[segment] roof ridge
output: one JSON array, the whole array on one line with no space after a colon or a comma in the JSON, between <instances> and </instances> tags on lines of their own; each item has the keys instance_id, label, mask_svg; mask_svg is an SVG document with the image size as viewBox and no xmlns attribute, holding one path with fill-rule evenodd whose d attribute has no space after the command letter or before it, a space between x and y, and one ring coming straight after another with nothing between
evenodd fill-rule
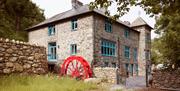
<instances>
[{"instance_id":1,"label":"roof ridge","mask_svg":"<svg viewBox=\"0 0 180 91\"><path fill-rule=\"evenodd\" d=\"M152 28L143 18L139 16L140 17L138 17L132 22L130 26L133 27L145 25L150 26L148 27Z\"/></svg>"}]
</instances>

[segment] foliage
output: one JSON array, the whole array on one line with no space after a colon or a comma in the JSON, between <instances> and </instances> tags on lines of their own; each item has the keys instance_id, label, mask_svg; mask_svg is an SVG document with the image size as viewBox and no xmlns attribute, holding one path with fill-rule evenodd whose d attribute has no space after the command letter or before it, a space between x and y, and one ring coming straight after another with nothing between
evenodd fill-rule
<instances>
[{"instance_id":1,"label":"foliage","mask_svg":"<svg viewBox=\"0 0 180 91\"><path fill-rule=\"evenodd\" d=\"M160 43L156 49L163 49L159 51L161 55L162 59L158 61L162 61L166 66L171 67L172 67L173 64L175 67L176 68L180 67L180 25L180 0L95 0L95 1L90 3L90 7L91 9L98 8L105 8L106 11L105 14L110 15L109 12L108 8L112 5L112 3L116 4L117 8L117 14L114 15L113 18L116 19L123 15L129 11L130 6L137 5L138 5L143 8L146 12L148 14L150 14L150 16L155 16L153 15L159 16L156 18L157 22L157 23L155 27L157 33L161 35L160 39ZM159 60L158 56L155 51L152 51L153 60L157 59L158 58Z\"/></svg>"},{"instance_id":2,"label":"foliage","mask_svg":"<svg viewBox=\"0 0 180 91\"><path fill-rule=\"evenodd\" d=\"M156 64L162 64L163 62L162 53L161 55L161 50L164 50L161 48L162 42L161 44L161 39L160 38L156 38L152 40L151 49L151 60L152 64L158 65Z\"/></svg>"},{"instance_id":3,"label":"foliage","mask_svg":"<svg viewBox=\"0 0 180 91\"><path fill-rule=\"evenodd\" d=\"M40 22L44 20L45 18L43 14L43 10L42 10L29 0L1 0L0 3L0 37L13 38L15 39L27 41L27 32L25 31L24 30L29 27Z\"/></svg>"},{"instance_id":4,"label":"foliage","mask_svg":"<svg viewBox=\"0 0 180 91\"><path fill-rule=\"evenodd\" d=\"M119 17L124 15L125 14L129 11L131 6L139 6L143 8L146 12L147 14L151 14L153 16L154 14L158 14L161 13L162 15L173 14L170 12L175 11L180 11L180 1L178 0L95 0L94 2L90 2L89 7L90 5L90 9L100 8L104 8L106 10L105 14L110 15L109 7L111 7L111 5L115 5L116 7L117 12L114 16L115 19L119 18Z\"/></svg>"},{"instance_id":5,"label":"foliage","mask_svg":"<svg viewBox=\"0 0 180 91\"><path fill-rule=\"evenodd\" d=\"M25 76L13 75L9 75L11 76L6 76L0 77L0 91L84 91L95 90L99 88L94 84L90 83L85 83L81 81L73 80L75 79L65 78L60 78L54 75L48 76ZM99 91L98 89L97 91Z\"/></svg>"},{"instance_id":6,"label":"foliage","mask_svg":"<svg viewBox=\"0 0 180 91\"><path fill-rule=\"evenodd\" d=\"M176 68L180 67L180 35L179 37L180 33L180 13L176 14L170 15L172 16L168 15L162 15L157 23L158 28L157 28L156 32L161 33L162 33L161 42L162 43L160 47L158 47L163 49L160 51L163 55L162 56L164 60L165 65L171 67L172 67L173 64L175 67Z\"/></svg>"}]
</instances>

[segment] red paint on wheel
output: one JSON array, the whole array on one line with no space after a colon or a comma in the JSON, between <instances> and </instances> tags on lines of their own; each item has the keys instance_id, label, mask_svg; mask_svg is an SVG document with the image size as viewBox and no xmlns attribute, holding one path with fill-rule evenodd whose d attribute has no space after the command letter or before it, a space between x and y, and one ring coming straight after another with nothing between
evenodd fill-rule
<instances>
[{"instance_id":1,"label":"red paint on wheel","mask_svg":"<svg viewBox=\"0 0 180 91\"><path fill-rule=\"evenodd\" d=\"M87 61L83 58L79 56L71 56L67 58L62 65L60 75L63 76L68 75L74 78L85 79L92 77L92 72L90 66Z\"/></svg>"}]
</instances>

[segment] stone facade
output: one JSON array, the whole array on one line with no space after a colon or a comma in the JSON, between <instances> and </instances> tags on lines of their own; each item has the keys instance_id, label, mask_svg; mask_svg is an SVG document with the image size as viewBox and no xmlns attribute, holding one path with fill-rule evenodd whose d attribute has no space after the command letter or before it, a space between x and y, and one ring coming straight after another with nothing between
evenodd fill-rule
<instances>
[{"instance_id":1,"label":"stone facade","mask_svg":"<svg viewBox=\"0 0 180 91\"><path fill-rule=\"evenodd\" d=\"M152 76L153 74L152 87L155 88L159 88L172 90L176 91L174 90L179 91L180 89L180 69L173 71L156 70L155 69L153 73Z\"/></svg>"},{"instance_id":2,"label":"stone facade","mask_svg":"<svg viewBox=\"0 0 180 91\"><path fill-rule=\"evenodd\" d=\"M117 77L116 78L117 74L116 76L117 72L116 74L117 70L116 68L112 68L106 67L105 68L97 67L98 68L94 68L93 70L95 77L96 77L103 80L103 79L106 80L107 80L107 82L115 84L117 80L116 81Z\"/></svg>"},{"instance_id":3,"label":"stone facade","mask_svg":"<svg viewBox=\"0 0 180 91\"><path fill-rule=\"evenodd\" d=\"M140 32L139 39L140 39L138 45L139 43L138 58L138 62L139 66L138 71L139 69L139 75L143 76L147 75L146 74L146 65L148 69L147 70L150 70L151 68L150 55L151 45L151 41L147 41L147 38L145 37L148 37L147 34L150 34L151 35L151 29L149 27L145 26L139 26L137 27L133 27L134 29ZM149 52L149 58L146 58L146 52ZM149 39L151 39L151 36L150 36L149 35Z\"/></svg>"},{"instance_id":4,"label":"stone facade","mask_svg":"<svg viewBox=\"0 0 180 91\"><path fill-rule=\"evenodd\" d=\"M135 65L133 67L134 70L133 73L136 74L135 67L135 66L137 63L137 62L133 57L133 49L136 48L138 49L139 47L139 32L135 31L136 30L129 29L126 27L121 24L114 22L112 24L112 33L106 32L104 27L106 18L96 15L94 17L94 28L95 26L94 33L95 31L94 38L94 46L95 44L94 51L94 59L97 66L101 66L101 67L105 66L105 63L108 63L108 67L113 67L114 63L115 64L117 68L119 64L120 65L120 69L126 73L123 74L127 73L127 71L125 67L125 64L131 65ZM116 49L115 56L102 56L101 51L101 43L102 39L104 39L115 42L116 44ZM124 46L129 46L130 48L130 58L128 61L128 59L124 57ZM126 30L128 29L130 34L129 38L125 38L124 33L125 29ZM120 63L117 62L120 61Z\"/></svg>"},{"instance_id":5,"label":"stone facade","mask_svg":"<svg viewBox=\"0 0 180 91\"><path fill-rule=\"evenodd\" d=\"M70 47L71 44L77 44L77 55L84 57L85 59L89 61L89 63L90 65L93 59L93 22L93 17L90 15L84 15L80 17L76 17L77 19L78 27L76 31L72 31L71 26L71 19L68 19L64 21L60 22L56 24L55 25L56 31L55 35L51 36L48 36L48 27L46 27L36 30L29 32L29 43L31 44L35 44L46 47L47 48L46 50L48 54L48 43L55 42L56 42L57 46L57 53L58 57L56 61L55 59L55 63L58 60L63 60L70 56L71 56Z\"/></svg>"},{"instance_id":6,"label":"stone facade","mask_svg":"<svg viewBox=\"0 0 180 91\"><path fill-rule=\"evenodd\" d=\"M47 63L46 52L44 47L36 46L37 45L32 45L22 42L6 39L2 39L1 37L0 42L0 74L20 73L25 74L43 74L47 73Z\"/></svg>"}]
</instances>

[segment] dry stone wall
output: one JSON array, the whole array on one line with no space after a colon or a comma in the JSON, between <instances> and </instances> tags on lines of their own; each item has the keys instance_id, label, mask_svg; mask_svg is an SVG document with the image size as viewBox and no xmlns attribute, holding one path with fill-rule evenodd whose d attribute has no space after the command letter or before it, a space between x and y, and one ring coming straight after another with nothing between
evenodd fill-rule
<instances>
[{"instance_id":1,"label":"dry stone wall","mask_svg":"<svg viewBox=\"0 0 180 91\"><path fill-rule=\"evenodd\" d=\"M0 38L0 73L1 75L4 74L18 73L27 74L42 74L47 73L48 69L46 50L44 47L37 46L35 45L31 45L27 43L22 42L13 40L5 39Z\"/></svg>"},{"instance_id":2,"label":"dry stone wall","mask_svg":"<svg viewBox=\"0 0 180 91\"><path fill-rule=\"evenodd\" d=\"M154 70L154 73L152 74L153 76L152 87L156 88L160 88L164 89L162 88L169 89L178 89L178 91L180 90L180 68L179 70L173 71L166 71L158 70Z\"/></svg>"},{"instance_id":3,"label":"dry stone wall","mask_svg":"<svg viewBox=\"0 0 180 91\"><path fill-rule=\"evenodd\" d=\"M105 79L108 81L106 82L112 83L116 83L116 70L118 69L114 68L106 67L105 68L97 67L93 69L94 75L96 78Z\"/></svg>"}]
</instances>

